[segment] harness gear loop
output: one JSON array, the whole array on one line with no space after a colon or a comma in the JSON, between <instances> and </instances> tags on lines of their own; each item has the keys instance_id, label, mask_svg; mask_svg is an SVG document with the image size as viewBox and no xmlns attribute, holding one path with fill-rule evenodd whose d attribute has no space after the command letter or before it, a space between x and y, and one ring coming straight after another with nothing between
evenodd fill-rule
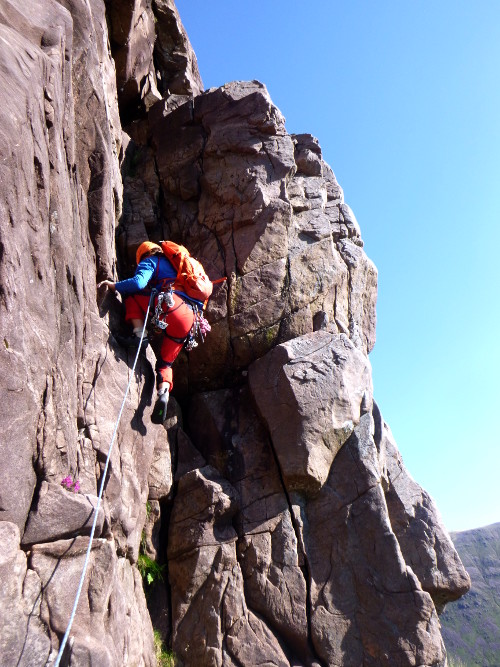
<instances>
[{"instance_id":1,"label":"harness gear loop","mask_svg":"<svg viewBox=\"0 0 500 667\"><path fill-rule=\"evenodd\" d=\"M141 350L146 328L147 321L152 302L157 292L157 289L152 289L149 301L144 324L129 380L121 406L112 436L101 481L97 502L94 510L94 517L82 573L79 584L69 622L54 663L54 667L59 667L60 662L66 645L75 616L85 577L88 566L92 544L94 537L96 526L108 468L112 450L117 434L118 428L132 381L135 377L135 370Z\"/></svg>"},{"instance_id":2,"label":"harness gear loop","mask_svg":"<svg viewBox=\"0 0 500 667\"><path fill-rule=\"evenodd\" d=\"M196 339L199 335L200 339L203 344L206 335L211 329L210 325L200 310L195 306L193 306L194 316L194 320L193 325L188 335L184 346L187 351L190 351L199 345Z\"/></svg>"},{"instance_id":3,"label":"harness gear loop","mask_svg":"<svg viewBox=\"0 0 500 667\"><path fill-rule=\"evenodd\" d=\"M173 295L173 290L171 285L169 290L165 292L161 291L158 295L158 299L154 314L151 321L152 326L164 332L168 325L164 318L168 311L175 305ZM163 303L165 303L167 310L163 311Z\"/></svg>"}]
</instances>

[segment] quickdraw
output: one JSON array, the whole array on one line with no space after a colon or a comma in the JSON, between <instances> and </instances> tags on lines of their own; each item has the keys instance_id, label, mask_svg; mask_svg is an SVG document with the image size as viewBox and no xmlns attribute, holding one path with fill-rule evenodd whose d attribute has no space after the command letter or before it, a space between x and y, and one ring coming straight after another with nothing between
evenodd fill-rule
<instances>
[{"instance_id":1,"label":"quickdraw","mask_svg":"<svg viewBox=\"0 0 500 667\"><path fill-rule=\"evenodd\" d=\"M151 324L157 332L160 332L179 343L184 343L185 350L190 351L198 346L197 338L200 337L203 343L207 333L211 331L211 326L203 315L201 309L196 305L190 302L184 302L194 311L194 321L191 329L185 339L178 339L169 335L166 331L168 324L165 320L169 310L175 306L172 285L169 290L158 294L158 299L154 314L151 320ZM167 307L164 311L163 303Z\"/></svg>"},{"instance_id":2,"label":"quickdraw","mask_svg":"<svg viewBox=\"0 0 500 667\"><path fill-rule=\"evenodd\" d=\"M190 351L198 346L197 337L200 336L202 344L204 341L207 333L211 331L211 326L201 312L194 305L193 309L194 313L194 320L193 325L186 339L184 346L187 351Z\"/></svg>"},{"instance_id":3,"label":"quickdraw","mask_svg":"<svg viewBox=\"0 0 500 667\"><path fill-rule=\"evenodd\" d=\"M152 326L164 332L168 325L164 318L169 309L174 306L173 290L171 286L167 292L160 292L158 295L158 299L154 314L151 320ZM163 308L163 303L165 303L167 309L165 312Z\"/></svg>"}]
</instances>

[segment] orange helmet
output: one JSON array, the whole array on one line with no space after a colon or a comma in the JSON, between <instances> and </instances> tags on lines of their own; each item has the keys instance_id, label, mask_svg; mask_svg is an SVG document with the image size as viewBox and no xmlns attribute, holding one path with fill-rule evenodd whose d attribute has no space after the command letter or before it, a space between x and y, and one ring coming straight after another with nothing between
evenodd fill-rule
<instances>
[{"instance_id":1,"label":"orange helmet","mask_svg":"<svg viewBox=\"0 0 500 667\"><path fill-rule=\"evenodd\" d=\"M136 264L139 264L143 257L154 250L158 250L161 252L161 248L158 244L151 242L147 241L142 243L141 243L137 249L136 254Z\"/></svg>"}]
</instances>

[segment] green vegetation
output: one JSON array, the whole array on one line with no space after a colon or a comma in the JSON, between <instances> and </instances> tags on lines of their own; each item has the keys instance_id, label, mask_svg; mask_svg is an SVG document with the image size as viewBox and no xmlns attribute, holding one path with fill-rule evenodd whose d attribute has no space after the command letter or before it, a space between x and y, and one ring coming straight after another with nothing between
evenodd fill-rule
<instances>
[{"instance_id":1,"label":"green vegetation","mask_svg":"<svg viewBox=\"0 0 500 667\"><path fill-rule=\"evenodd\" d=\"M163 572L166 566L164 565L160 565L154 560L142 552L138 558L137 565L146 589L159 581L163 581Z\"/></svg>"},{"instance_id":2,"label":"green vegetation","mask_svg":"<svg viewBox=\"0 0 500 667\"><path fill-rule=\"evenodd\" d=\"M165 648L164 643L158 630L154 630L155 655L157 663L157 667L175 667L176 663L174 654L172 652Z\"/></svg>"},{"instance_id":3,"label":"green vegetation","mask_svg":"<svg viewBox=\"0 0 500 667\"><path fill-rule=\"evenodd\" d=\"M160 581L163 581L163 572L166 566L167 565L160 565L146 554L147 547L145 530L142 531L140 546L140 551L137 563L139 571L143 579L143 583L147 593L149 587ZM151 505L149 501L146 502L146 520L149 519L151 511Z\"/></svg>"},{"instance_id":4,"label":"green vegetation","mask_svg":"<svg viewBox=\"0 0 500 667\"><path fill-rule=\"evenodd\" d=\"M277 332L276 330L276 326L272 326L267 329L264 330L264 335L265 341L268 346L272 346L275 341Z\"/></svg>"},{"instance_id":5,"label":"green vegetation","mask_svg":"<svg viewBox=\"0 0 500 667\"><path fill-rule=\"evenodd\" d=\"M146 532L143 530L141 538L140 551L137 562L137 566L142 578L146 598L150 600L149 596L154 586L160 582L164 582L164 572L167 566L166 564L161 565L146 554L147 546ZM155 629L154 634L155 655L156 659L157 667L176 667L176 662L174 654L165 645L159 630ZM149 519L152 509L150 501L146 502L146 517Z\"/></svg>"},{"instance_id":6,"label":"green vegetation","mask_svg":"<svg viewBox=\"0 0 500 667\"><path fill-rule=\"evenodd\" d=\"M500 646L500 606L498 602L500 594L500 569L497 565L500 561L500 523L482 528L450 534L463 564L470 574L472 584L470 592L457 601L447 605L441 617L442 632L448 655L448 663L450 667L498 667Z\"/></svg>"},{"instance_id":7,"label":"green vegetation","mask_svg":"<svg viewBox=\"0 0 500 667\"><path fill-rule=\"evenodd\" d=\"M448 658L448 667L469 667L468 665L459 658Z\"/></svg>"}]
</instances>

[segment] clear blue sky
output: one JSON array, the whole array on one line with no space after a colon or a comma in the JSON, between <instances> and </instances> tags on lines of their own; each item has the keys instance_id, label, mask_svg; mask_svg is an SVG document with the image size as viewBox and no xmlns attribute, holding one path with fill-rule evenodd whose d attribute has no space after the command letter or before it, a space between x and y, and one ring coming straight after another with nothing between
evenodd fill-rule
<instances>
[{"instance_id":1,"label":"clear blue sky","mask_svg":"<svg viewBox=\"0 0 500 667\"><path fill-rule=\"evenodd\" d=\"M500 301L499 297L500 183L500 4L497 0L311 0L307 3L291 0L178 0L177 5L197 56L206 89L232 80L258 79L266 84L273 100L286 117L288 132L308 132L318 137L325 159L332 167L361 226L366 252L379 268L377 345L371 356L376 400L393 432L410 474L434 497L449 530L463 530L500 521Z\"/></svg>"}]
</instances>

